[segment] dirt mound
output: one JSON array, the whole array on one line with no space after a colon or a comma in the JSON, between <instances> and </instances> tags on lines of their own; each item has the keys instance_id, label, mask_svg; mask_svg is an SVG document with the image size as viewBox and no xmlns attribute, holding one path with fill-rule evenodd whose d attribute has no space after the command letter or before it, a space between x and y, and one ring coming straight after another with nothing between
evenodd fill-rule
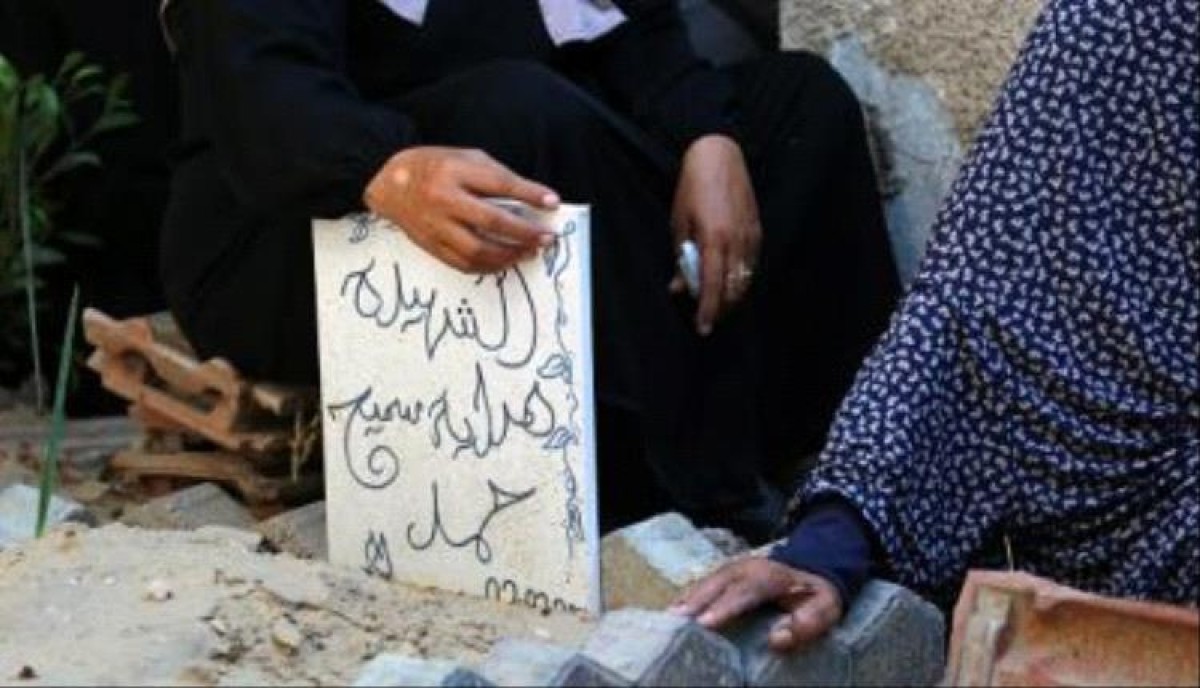
<instances>
[{"instance_id":1,"label":"dirt mound","mask_svg":"<svg viewBox=\"0 0 1200 688\"><path fill-rule=\"evenodd\" d=\"M526 637L577 647L589 628L586 620L566 614L544 616L534 611L473 598L383 582L356 571L259 551L257 535L221 528L205 528L192 532L140 530L114 524L95 530L66 525L41 540L0 553L0 683L121 685L138 684L349 684L366 661L382 651L477 663L501 637Z\"/></svg>"}]
</instances>

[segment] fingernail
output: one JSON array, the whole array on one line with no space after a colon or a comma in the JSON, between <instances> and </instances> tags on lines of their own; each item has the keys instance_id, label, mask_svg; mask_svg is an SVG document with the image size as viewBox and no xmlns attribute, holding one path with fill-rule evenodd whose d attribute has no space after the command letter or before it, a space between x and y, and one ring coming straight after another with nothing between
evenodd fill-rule
<instances>
[{"instance_id":1,"label":"fingernail","mask_svg":"<svg viewBox=\"0 0 1200 688\"><path fill-rule=\"evenodd\" d=\"M673 604L666 609L666 612L670 614L682 616L687 616L687 609L686 605L682 604Z\"/></svg>"},{"instance_id":2,"label":"fingernail","mask_svg":"<svg viewBox=\"0 0 1200 688\"><path fill-rule=\"evenodd\" d=\"M706 337L710 335L712 330L711 324L707 323L701 323L698 329L699 333L702 337Z\"/></svg>"},{"instance_id":3,"label":"fingernail","mask_svg":"<svg viewBox=\"0 0 1200 688\"><path fill-rule=\"evenodd\" d=\"M812 585L805 583L794 585L787 590L781 599L788 601L802 601L807 599L816 594L816 590Z\"/></svg>"},{"instance_id":4,"label":"fingernail","mask_svg":"<svg viewBox=\"0 0 1200 688\"><path fill-rule=\"evenodd\" d=\"M777 628L772 630L769 635L769 639L778 645L785 645L790 644L793 640L793 636L792 632L789 628L783 627L785 628Z\"/></svg>"},{"instance_id":5,"label":"fingernail","mask_svg":"<svg viewBox=\"0 0 1200 688\"><path fill-rule=\"evenodd\" d=\"M716 620L714 615L710 612L707 612L698 617L697 622L701 625L705 626L709 626L713 624Z\"/></svg>"},{"instance_id":6,"label":"fingernail","mask_svg":"<svg viewBox=\"0 0 1200 688\"><path fill-rule=\"evenodd\" d=\"M551 209L557 207L560 201L559 195L552 193L547 193L542 198L542 203L543 207Z\"/></svg>"},{"instance_id":7,"label":"fingernail","mask_svg":"<svg viewBox=\"0 0 1200 688\"><path fill-rule=\"evenodd\" d=\"M556 234L552 233L545 233L540 236L538 242L543 247L547 247L554 243L558 238Z\"/></svg>"}]
</instances>

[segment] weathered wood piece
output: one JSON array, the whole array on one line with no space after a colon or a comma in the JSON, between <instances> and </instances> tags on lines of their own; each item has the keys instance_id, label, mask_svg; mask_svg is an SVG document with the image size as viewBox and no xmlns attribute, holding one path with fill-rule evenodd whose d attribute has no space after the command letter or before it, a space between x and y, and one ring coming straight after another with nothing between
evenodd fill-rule
<instances>
[{"instance_id":1,"label":"weathered wood piece","mask_svg":"<svg viewBox=\"0 0 1200 688\"><path fill-rule=\"evenodd\" d=\"M131 417L152 429L192 433L230 451L248 454L286 453L293 448L296 416L314 410L316 402L315 390L248 382L225 360L218 358L199 362L183 338L164 315L117 321L94 309L86 309L83 316L85 337L96 348L87 365L99 374L106 388L131 402Z\"/></svg>"}]
</instances>

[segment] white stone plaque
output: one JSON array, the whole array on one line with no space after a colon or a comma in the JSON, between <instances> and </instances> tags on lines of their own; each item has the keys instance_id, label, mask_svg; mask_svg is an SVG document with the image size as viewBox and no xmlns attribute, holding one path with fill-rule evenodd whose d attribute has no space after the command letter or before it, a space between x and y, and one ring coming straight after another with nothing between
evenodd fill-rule
<instances>
[{"instance_id":1,"label":"white stone plaque","mask_svg":"<svg viewBox=\"0 0 1200 688\"><path fill-rule=\"evenodd\" d=\"M330 560L394 580L464 592L545 609L599 609L599 573L595 490L588 207L566 205L553 212L537 212L516 204L504 204L558 233L558 240L533 258L495 275L466 275L439 262L385 220L366 215L313 223Z\"/></svg>"}]
</instances>

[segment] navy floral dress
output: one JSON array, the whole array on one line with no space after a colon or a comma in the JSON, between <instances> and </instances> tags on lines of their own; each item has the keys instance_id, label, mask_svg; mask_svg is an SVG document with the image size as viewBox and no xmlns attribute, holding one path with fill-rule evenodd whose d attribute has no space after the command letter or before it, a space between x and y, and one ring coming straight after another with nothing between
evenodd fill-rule
<instances>
[{"instance_id":1,"label":"navy floral dress","mask_svg":"<svg viewBox=\"0 0 1200 688\"><path fill-rule=\"evenodd\" d=\"M1029 38L941 213L920 272L882 341L863 367L835 422L823 458L794 502L794 514L822 496L837 495L855 505L876 532L893 578L942 602L953 599L967 568L1011 566L1097 593L1196 604L1200 595L1200 498L1200 223L1197 0L1064 0L1050 2Z\"/></svg>"}]
</instances>

